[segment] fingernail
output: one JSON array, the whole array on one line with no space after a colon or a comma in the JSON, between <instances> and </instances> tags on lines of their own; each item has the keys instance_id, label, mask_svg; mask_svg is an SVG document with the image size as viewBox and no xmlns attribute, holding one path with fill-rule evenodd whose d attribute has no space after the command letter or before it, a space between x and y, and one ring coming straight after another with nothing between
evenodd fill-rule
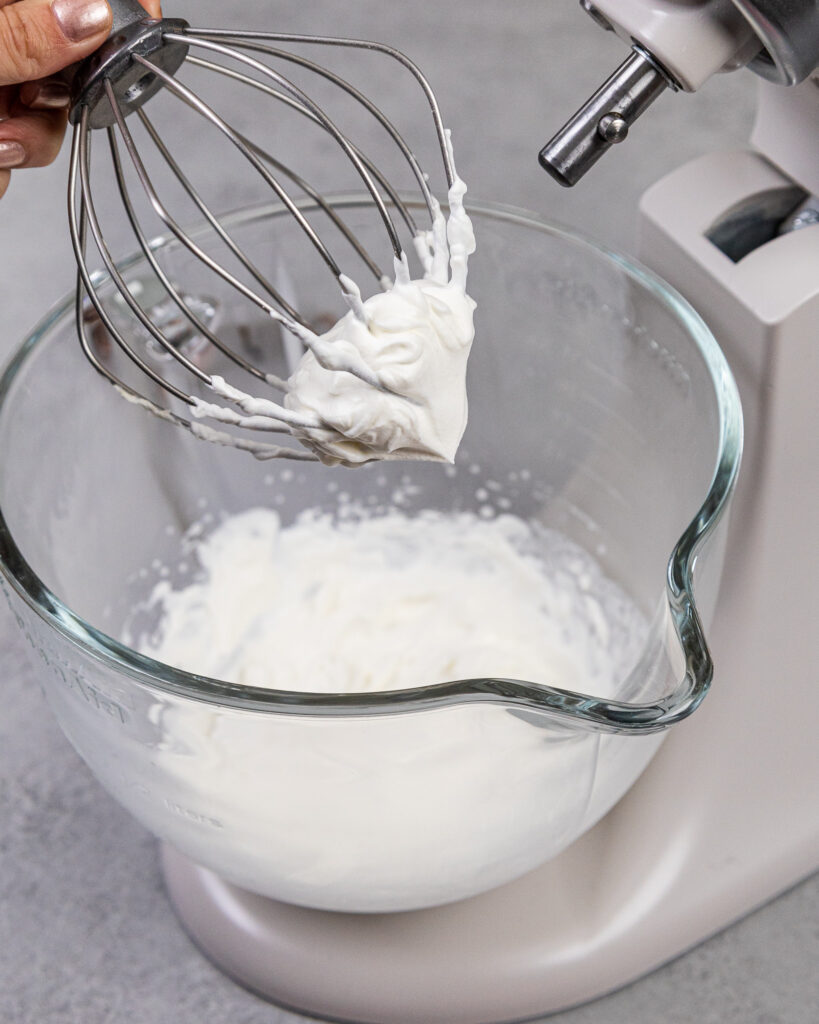
<instances>
[{"instance_id":1,"label":"fingernail","mask_svg":"<svg viewBox=\"0 0 819 1024\"><path fill-rule=\"evenodd\" d=\"M49 110L62 109L68 107L70 100L70 91L67 84L59 81L51 80L47 81L27 83L20 88L20 102L32 110Z\"/></svg>"},{"instance_id":2,"label":"fingernail","mask_svg":"<svg viewBox=\"0 0 819 1024\"><path fill-rule=\"evenodd\" d=\"M10 169L21 166L27 160L27 154L25 149L20 143L8 141L6 142L0 142L0 169Z\"/></svg>"},{"instance_id":3,"label":"fingernail","mask_svg":"<svg viewBox=\"0 0 819 1024\"><path fill-rule=\"evenodd\" d=\"M52 0L52 12L66 38L73 42L78 42L97 34L108 26L111 16L110 9L106 0Z\"/></svg>"}]
</instances>

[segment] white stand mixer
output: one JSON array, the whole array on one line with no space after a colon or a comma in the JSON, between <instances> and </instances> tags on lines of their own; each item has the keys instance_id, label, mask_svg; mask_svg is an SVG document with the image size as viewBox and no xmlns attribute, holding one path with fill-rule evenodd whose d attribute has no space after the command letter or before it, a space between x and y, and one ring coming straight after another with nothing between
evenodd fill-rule
<instances>
[{"instance_id":1,"label":"white stand mixer","mask_svg":"<svg viewBox=\"0 0 819 1024\"><path fill-rule=\"evenodd\" d=\"M641 258L682 292L710 325L733 367L744 403L747 433L744 469L738 490L719 612L711 637L717 671L712 693L693 718L675 730L640 781L602 822L560 857L516 882L474 899L427 911L367 918L296 908L244 893L166 849L164 865L170 893L181 918L206 952L243 982L281 1002L318 1014L370 1022L446 1021L461 1024L518 1019L560 1009L612 991L682 952L819 868L819 753L814 722L819 704L813 673L819 605L815 581L819 486L810 465L819 431L819 407L813 390L819 377L819 214L810 199L819 192L819 14L816 3L736 0L602 0L588 11L635 46L633 55L541 154L541 160L565 185L574 182L609 146L624 139L633 120L664 87L696 89L714 72L746 64L781 84L763 83L752 152L708 154L650 188L641 205Z\"/></svg>"}]
</instances>

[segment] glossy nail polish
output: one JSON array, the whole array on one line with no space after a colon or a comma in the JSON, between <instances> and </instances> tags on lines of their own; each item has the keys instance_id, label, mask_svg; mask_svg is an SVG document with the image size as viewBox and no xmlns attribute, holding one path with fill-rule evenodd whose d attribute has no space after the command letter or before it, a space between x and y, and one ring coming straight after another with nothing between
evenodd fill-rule
<instances>
[{"instance_id":1,"label":"glossy nail polish","mask_svg":"<svg viewBox=\"0 0 819 1024\"><path fill-rule=\"evenodd\" d=\"M79 42L96 34L106 28L110 20L110 8L105 0L53 0L51 7L54 16L66 38L73 42Z\"/></svg>"},{"instance_id":2,"label":"glossy nail polish","mask_svg":"<svg viewBox=\"0 0 819 1024\"><path fill-rule=\"evenodd\" d=\"M66 83L55 80L45 80L45 81L25 83L20 90L20 103L33 110L56 110L68 107L70 100L70 90Z\"/></svg>"},{"instance_id":3,"label":"glossy nail polish","mask_svg":"<svg viewBox=\"0 0 819 1024\"><path fill-rule=\"evenodd\" d=\"M10 169L21 166L25 161L27 157L26 150L20 143L12 141L0 141L0 169Z\"/></svg>"}]
</instances>

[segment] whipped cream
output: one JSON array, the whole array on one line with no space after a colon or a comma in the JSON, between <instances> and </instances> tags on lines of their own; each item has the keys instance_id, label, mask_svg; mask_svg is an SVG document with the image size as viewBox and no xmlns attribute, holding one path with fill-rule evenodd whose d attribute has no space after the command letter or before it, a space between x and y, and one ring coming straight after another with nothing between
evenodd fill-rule
<instances>
[{"instance_id":1,"label":"whipped cream","mask_svg":"<svg viewBox=\"0 0 819 1024\"><path fill-rule=\"evenodd\" d=\"M357 465L375 460L424 459L452 462L467 423L466 366L474 336L474 301L466 294L468 259L475 250L475 237L463 202L466 186L456 173L448 194L449 214L446 218L434 198L432 230L418 234L413 242L425 275L413 280L406 252L394 260L395 281L384 280L384 290L364 300L356 283L344 275L340 281L349 310L328 332L319 335L294 322L286 324L306 348L294 373L284 386L284 404L252 396L214 376L211 387L217 397L230 401L236 408L195 398L191 412L195 418L210 418L250 429L289 432L327 464ZM452 157L451 138L447 131L447 143Z\"/></svg>"},{"instance_id":2,"label":"whipped cream","mask_svg":"<svg viewBox=\"0 0 819 1024\"><path fill-rule=\"evenodd\" d=\"M425 458L453 462L467 422L466 365L474 336L473 313L476 303L466 295L467 261L475 246L471 223L463 208L464 184L458 177L449 192L450 214L445 226L438 206L424 279L411 280L407 257L395 262L395 282L385 291L355 305L321 340L327 349L308 348L290 382L284 405L289 409L317 415L323 424L319 427L295 428L294 435L315 451L325 463L351 465L373 460ZM349 372L338 372L345 358L362 362L370 381ZM355 301L361 297L352 281L346 284ZM440 256L448 251L449 265Z\"/></svg>"},{"instance_id":3,"label":"whipped cream","mask_svg":"<svg viewBox=\"0 0 819 1024\"><path fill-rule=\"evenodd\" d=\"M226 520L196 551L204 578L178 591L165 581L157 585L152 600L162 611L160 631L142 650L160 660L196 673L250 686L331 693L352 693L412 688L457 679L506 676L611 697L622 665L610 657L611 627L591 583L602 585L599 571L577 549L561 556L567 565L550 567L537 552L540 547L559 549L558 541L510 514L486 521L471 513L447 515L430 512L414 518L395 512L376 518L336 523L330 516L309 513L285 529L274 511L258 509Z\"/></svg>"},{"instance_id":4,"label":"whipped cream","mask_svg":"<svg viewBox=\"0 0 819 1024\"><path fill-rule=\"evenodd\" d=\"M152 713L152 788L161 787L162 803L146 803L140 815L147 826L182 852L240 887L286 902L340 911L383 912L431 906L474 895L517 877L558 853L623 794L655 750L660 738L611 737L569 728L563 722L499 704L465 703L410 714L318 716L240 710L157 692ZM201 569L191 584L175 589L163 581L152 593L160 624L152 636L127 640L148 655L188 670L258 687L342 693L394 690L483 675L518 678L614 697L644 645L647 622L586 553L559 534L506 514L489 521L470 513L405 515L395 511L373 519L347 521L307 514L286 527L272 511L254 510L228 519L193 548Z\"/></svg>"}]
</instances>

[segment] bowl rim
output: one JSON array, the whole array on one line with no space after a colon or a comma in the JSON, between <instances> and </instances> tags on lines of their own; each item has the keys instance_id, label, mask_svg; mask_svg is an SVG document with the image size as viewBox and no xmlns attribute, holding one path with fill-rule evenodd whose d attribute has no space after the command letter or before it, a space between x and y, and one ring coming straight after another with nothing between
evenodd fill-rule
<instances>
[{"instance_id":1,"label":"bowl rim","mask_svg":"<svg viewBox=\"0 0 819 1024\"><path fill-rule=\"evenodd\" d=\"M255 712L333 717L406 713L467 703L494 703L537 711L585 729L637 735L661 731L690 715L699 705L710 687L714 669L692 588L695 557L725 513L737 479L743 445L743 421L737 385L716 339L694 308L668 284L633 258L540 214L510 205L474 200L466 205L469 213L524 226L577 245L614 264L670 311L697 345L710 374L719 410L719 441L715 466L706 498L674 546L667 565L666 582L667 609L684 659L684 674L670 695L654 702L631 702L601 699L589 695L519 680L496 678L458 680L409 689L353 694L333 694L269 689L236 684L180 670L139 653L85 621L58 598L36 575L15 543L0 505L0 584L15 616L8 587L44 622L91 657L145 687L188 699ZM57 325L74 314L75 298L73 292L48 312L9 360L0 379L0 416L19 372L35 349ZM227 228L288 212L282 203L267 203L242 207L220 218ZM372 198L359 192L325 196L338 209L372 205ZM180 243L168 233L151 240L151 249L176 248ZM145 259L139 250L117 265L125 271ZM317 207L314 201L306 197L296 202L305 211ZM105 284L108 274L97 271L93 278L95 286ZM411 206L422 205L417 196L401 196ZM192 233L208 231L206 224Z\"/></svg>"}]
</instances>

